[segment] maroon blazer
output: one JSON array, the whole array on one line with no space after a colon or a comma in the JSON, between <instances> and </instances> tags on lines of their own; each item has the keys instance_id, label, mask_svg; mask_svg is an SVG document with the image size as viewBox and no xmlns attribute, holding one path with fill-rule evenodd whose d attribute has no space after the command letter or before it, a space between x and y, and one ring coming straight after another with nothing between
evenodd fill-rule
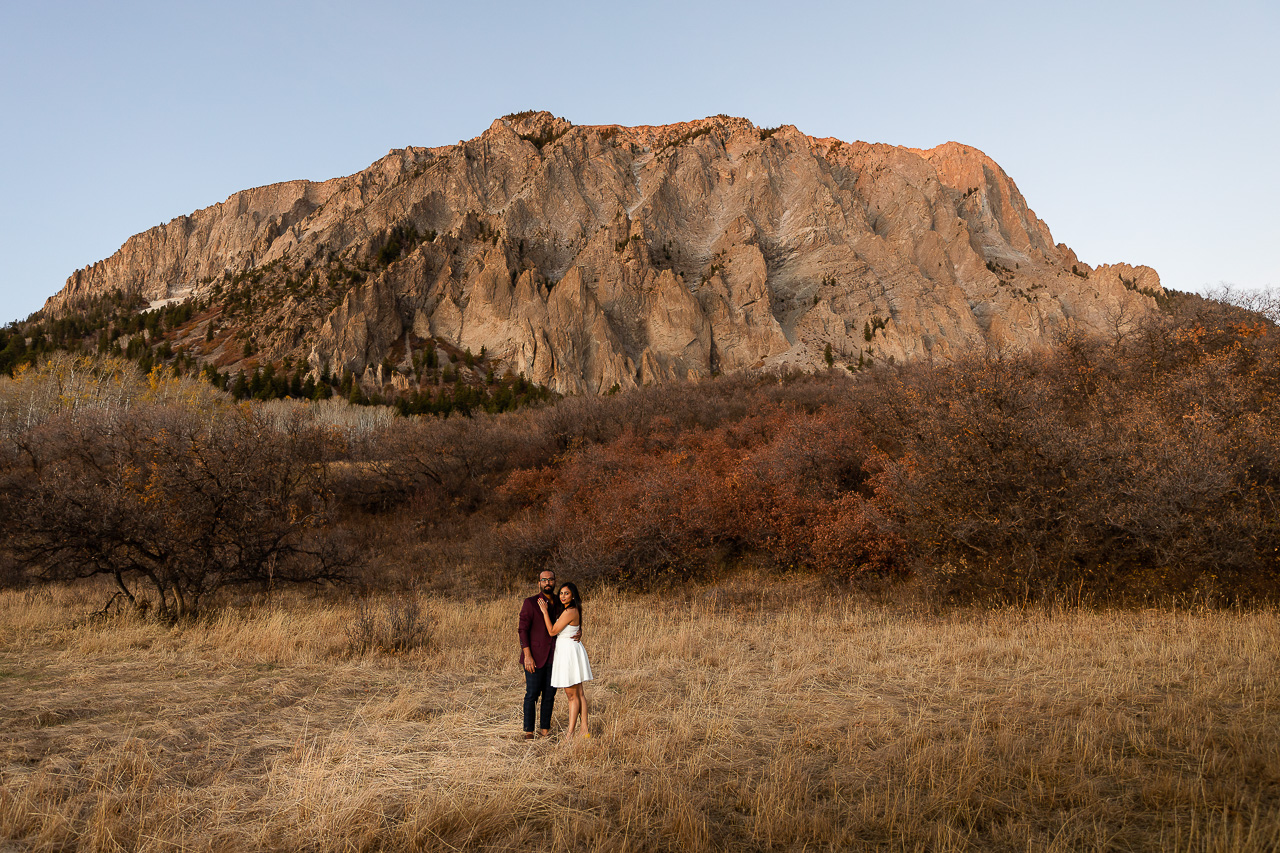
<instances>
[{"instance_id":1,"label":"maroon blazer","mask_svg":"<svg viewBox=\"0 0 1280 853\"><path fill-rule=\"evenodd\" d=\"M538 602L540 592L524 600L519 614L518 631L520 646L520 662L523 667L523 648L530 648L536 669L551 665L554 651L554 639L548 632ZM563 612L563 606L557 598L553 597L548 603L549 615L553 623Z\"/></svg>"}]
</instances>

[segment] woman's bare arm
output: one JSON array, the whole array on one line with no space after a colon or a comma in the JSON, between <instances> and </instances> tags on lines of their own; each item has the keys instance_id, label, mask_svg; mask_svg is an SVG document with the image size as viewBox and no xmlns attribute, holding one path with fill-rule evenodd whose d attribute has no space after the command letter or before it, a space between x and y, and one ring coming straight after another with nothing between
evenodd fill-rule
<instances>
[{"instance_id":1,"label":"woman's bare arm","mask_svg":"<svg viewBox=\"0 0 1280 853\"><path fill-rule=\"evenodd\" d=\"M572 624L578 613L577 608L567 608L553 625L550 619L548 611L544 602L540 602L540 607L548 632L552 636L556 636L565 628Z\"/></svg>"}]
</instances>

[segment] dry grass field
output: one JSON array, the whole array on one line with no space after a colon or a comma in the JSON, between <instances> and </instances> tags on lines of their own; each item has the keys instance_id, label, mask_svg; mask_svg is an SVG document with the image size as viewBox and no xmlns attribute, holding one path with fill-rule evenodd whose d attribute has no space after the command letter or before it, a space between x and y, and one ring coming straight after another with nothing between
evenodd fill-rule
<instances>
[{"instance_id":1,"label":"dry grass field","mask_svg":"<svg viewBox=\"0 0 1280 853\"><path fill-rule=\"evenodd\" d=\"M586 591L586 644L599 677L589 686L594 738L576 743L519 739L522 680L514 636L518 595L481 601L421 596L431 642L403 654L349 652L356 604L285 597L172 629L130 616L86 621L102 594L66 589L0 594L0 850L846 850L1100 850L1259 851L1280 849L1280 617L1274 609L1230 612L971 610L940 615L829 595L797 581L765 587L741 580L666 597Z\"/></svg>"}]
</instances>

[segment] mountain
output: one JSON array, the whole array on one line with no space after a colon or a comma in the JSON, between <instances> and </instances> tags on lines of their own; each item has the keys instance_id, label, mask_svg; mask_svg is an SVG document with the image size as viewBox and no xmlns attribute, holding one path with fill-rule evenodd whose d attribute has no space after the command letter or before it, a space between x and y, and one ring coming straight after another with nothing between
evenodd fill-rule
<instances>
[{"instance_id":1,"label":"mountain","mask_svg":"<svg viewBox=\"0 0 1280 853\"><path fill-rule=\"evenodd\" d=\"M64 315L116 291L153 301L194 298L200 309L180 345L206 363L230 367L253 351L259 360L306 360L317 374L350 372L370 386L389 382L406 391L414 358L430 343L455 352L484 353L489 364L562 392L592 392L727 371L785 365L803 368L954 356L974 348L1025 350L1045 345L1068 326L1110 334L1153 310L1164 291L1154 269L1123 264L1091 267L1054 239L998 164L975 148L952 142L927 150L810 137L791 126L762 130L745 119L721 116L666 126L577 126L543 111L498 118L481 136L446 147L395 149L360 173L323 182L291 181L253 189L130 238L113 256L74 273L45 307L46 316Z\"/></svg>"}]
</instances>

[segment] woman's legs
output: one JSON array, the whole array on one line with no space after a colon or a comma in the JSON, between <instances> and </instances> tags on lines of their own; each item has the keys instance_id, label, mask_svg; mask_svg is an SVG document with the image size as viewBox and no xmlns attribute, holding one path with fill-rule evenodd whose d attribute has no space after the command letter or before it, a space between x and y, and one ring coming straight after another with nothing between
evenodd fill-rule
<instances>
[{"instance_id":1,"label":"woman's legs","mask_svg":"<svg viewBox=\"0 0 1280 853\"><path fill-rule=\"evenodd\" d=\"M590 731L588 723L588 703L585 691L585 682L578 684L576 690L578 695L580 706L581 729L584 737L590 737Z\"/></svg>"},{"instance_id":2,"label":"woman's legs","mask_svg":"<svg viewBox=\"0 0 1280 853\"><path fill-rule=\"evenodd\" d=\"M563 688L568 700L569 709L568 723L566 733L566 738L572 738L574 734L576 724L579 716L580 704L579 696L580 696L581 685L576 685Z\"/></svg>"}]
</instances>

